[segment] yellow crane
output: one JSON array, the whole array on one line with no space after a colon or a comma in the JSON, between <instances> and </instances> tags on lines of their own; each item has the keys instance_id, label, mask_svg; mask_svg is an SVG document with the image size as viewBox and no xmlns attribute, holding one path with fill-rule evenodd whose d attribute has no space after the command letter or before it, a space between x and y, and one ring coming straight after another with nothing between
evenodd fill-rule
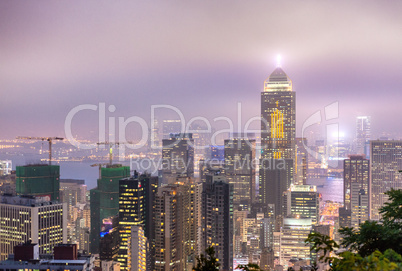
<instances>
[{"instance_id":1,"label":"yellow crane","mask_svg":"<svg viewBox=\"0 0 402 271\"><path fill-rule=\"evenodd\" d=\"M52 144L53 140L64 140L64 138L58 137L27 137L19 136L15 138L17 139L32 140L44 141L48 141L49 143L49 165L51 165L52 155Z\"/></svg>"}]
</instances>

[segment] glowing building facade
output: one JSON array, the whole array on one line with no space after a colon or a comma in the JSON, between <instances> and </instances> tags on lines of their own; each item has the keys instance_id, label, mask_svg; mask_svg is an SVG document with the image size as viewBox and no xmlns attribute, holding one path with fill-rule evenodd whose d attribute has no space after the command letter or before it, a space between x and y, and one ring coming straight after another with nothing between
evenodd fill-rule
<instances>
[{"instance_id":1,"label":"glowing building facade","mask_svg":"<svg viewBox=\"0 0 402 271\"><path fill-rule=\"evenodd\" d=\"M61 243L67 243L67 215L65 203L55 203L48 201L44 198L36 198L32 196L11 196L3 195L1 199L0 208L0 261L7 260L9 254L13 254L13 250L14 246L30 241L39 245L39 254L52 254L55 246Z\"/></svg>"},{"instance_id":2,"label":"glowing building facade","mask_svg":"<svg viewBox=\"0 0 402 271\"><path fill-rule=\"evenodd\" d=\"M281 68L277 67L264 83L264 89L261 95L261 150L259 192L259 198L261 203L266 204L275 204L275 212L277 215L282 214L282 208L281 199L283 194L289 187L293 181L294 173L295 145L295 100L296 94L293 90L291 80Z\"/></svg>"},{"instance_id":3,"label":"glowing building facade","mask_svg":"<svg viewBox=\"0 0 402 271\"><path fill-rule=\"evenodd\" d=\"M369 189L370 207L371 205L370 214L371 214L370 219L375 220L380 219L379 211L386 201L387 202L388 198L384 193L392 188L397 190L402 188L402 174L398 171L402 169L402 141L390 140L376 140L370 142L370 182Z\"/></svg>"}]
</instances>

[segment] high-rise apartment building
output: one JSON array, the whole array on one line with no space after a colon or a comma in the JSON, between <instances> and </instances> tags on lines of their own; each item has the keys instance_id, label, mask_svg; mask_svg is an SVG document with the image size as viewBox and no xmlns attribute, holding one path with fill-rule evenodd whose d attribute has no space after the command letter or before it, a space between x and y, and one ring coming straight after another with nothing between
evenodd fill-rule
<instances>
[{"instance_id":1,"label":"high-rise apartment building","mask_svg":"<svg viewBox=\"0 0 402 271\"><path fill-rule=\"evenodd\" d=\"M52 201L60 201L59 191L60 187L60 166L56 165L38 164L33 165L19 166L16 167L16 189L17 195L28 195L44 197L48 197Z\"/></svg>"},{"instance_id":2,"label":"high-rise apartment building","mask_svg":"<svg viewBox=\"0 0 402 271\"><path fill-rule=\"evenodd\" d=\"M169 139L163 139L163 148L162 153L163 163L162 167L163 183L169 183L168 178L174 178L179 175L190 177L194 177L194 141L191 133L186 133L182 134L171 134Z\"/></svg>"},{"instance_id":3,"label":"high-rise apartment building","mask_svg":"<svg viewBox=\"0 0 402 271\"><path fill-rule=\"evenodd\" d=\"M90 190L91 228L91 233L90 237L91 241L90 248L91 253L99 253L99 241L101 229L101 224L103 219L113 216L118 215L119 211L119 180L130 176L130 167L123 166L118 164L113 164L101 169L101 175L97 182L97 187Z\"/></svg>"},{"instance_id":4,"label":"high-rise apartment building","mask_svg":"<svg viewBox=\"0 0 402 271\"><path fill-rule=\"evenodd\" d=\"M355 205L360 202L359 197L363 205L365 201L364 195L368 196L369 191L370 169L369 170L370 165L369 160L363 155L350 155L349 158L344 160L343 172L344 176L344 207L340 208L340 227L351 227L351 220L361 219L363 214L361 213L364 208L368 213L368 209L365 209L365 206L361 206ZM353 213L352 208L357 208ZM354 201L354 204L351 202ZM363 190L364 192L360 191Z\"/></svg>"},{"instance_id":5,"label":"high-rise apartment building","mask_svg":"<svg viewBox=\"0 0 402 271\"><path fill-rule=\"evenodd\" d=\"M369 116L358 116L356 119L356 153L359 154L364 154L367 159L370 157L369 152L369 146L371 138L371 117Z\"/></svg>"},{"instance_id":6,"label":"high-rise apartment building","mask_svg":"<svg viewBox=\"0 0 402 271\"><path fill-rule=\"evenodd\" d=\"M370 172L371 170L369 190L370 206L370 219L375 220L380 219L379 211L380 209L388 199L384 193L392 188L395 189L402 189L402 174L398 171L402 169L402 141L390 140L375 140L370 142Z\"/></svg>"},{"instance_id":7,"label":"high-rise apartment building","mask_svg":"<svg viewBox=\"0 0 402 271\"><path fill-rule=\"evenodd\" d=\"M215 250L215 255L220 264L219 270L233 270L233 185L228 183L224 175L207 175L206 182L202 184L201 205L201 219L202 229L200 241L200 245L201 251L205 251L206 248L213 246Z\"/></svg>"},{"instance_id":8,"label":"high-rise apartment building","mask_svg":"<svg viewBox=\"0 0 402 271\"><path fill-rule=\"evenodd\" d=\"M277 67L264 83L264 88L261 94L261 142L260 179L259 185L260 201L265 204L275 204L276 214L282 214L281 199L283 194L289 187L293 181L294 173L295 145L295 124L296 120L295 116L296 110L295 105L295 100L296 94L293 90L292 81L280 67Z\"/></svg>"},{"instance_id":9,"label":"high-rise apartment building","mask_svg":"<svg viewBox=\"0 0 402 271\"><path fill-rule=\"evenodd\" d=\"M44 198L29 196L10 196L4 195L1 197L0 210L0 260L6 260L9 254L13 254L13 250L14 246L30 241L39 245L39 254L49 254L53 253L53 248L58 244L67 242L67 224L66 203L56 203L48 201Z\"/></svg>"},{"instance_id":10,"label":"high-rise apartment building","mask_svg":"<svg viewBox=\"0 0 402 271\"><path fill-rule=\"evenodd\" d=\"M184 240L184 228L183 228L185 219L183 216L183 201L186 196L179 185L169 184L158 188L156 196L155 205L155 269L157 271L184 270L185 266Z\"/></svg>"},{"instance_id":11,"label":"high-rise apartment building","mask_svg":"<svg viewBox=\"0 0 402 271\"><path fill-rule=\"evenodd\" d=\"M127 264L127 270L134 271L143 271L150 270L147 267L148 245L147 237L146 239L144 232L142 227L138 225L134 226L131 226L131 232L128 241L128 248L127 255L128 259Z\"/></svg>"},{"instance_id":12,"label":"high-rise apartment building","mask_svg":"<svg viewBox=\"0 0 402 271\"><path fill-rule=\"evenodd\" d=\"M249 209L255 200L255 140L240 138L236 138L232 139L224 140L225 160L225 168L226 178L229 183L233 185L233 204L235 209L241 206L245 209Z\"/></svg>"}]
</instances>

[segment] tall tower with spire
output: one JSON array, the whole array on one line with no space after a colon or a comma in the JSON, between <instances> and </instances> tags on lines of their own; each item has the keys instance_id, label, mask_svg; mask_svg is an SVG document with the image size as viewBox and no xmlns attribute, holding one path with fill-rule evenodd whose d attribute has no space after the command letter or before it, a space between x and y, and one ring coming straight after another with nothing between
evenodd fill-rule
<instances>
[{"instance_id":1,"label":"tall tower with spire","mask_svg":"<svg viewBox=\"0 0 402 271\"><path fill-rule=\"evenodd\" d=\"M295 115L296 111L295 106L295 100L296 94L293 90L291 80L279 65L277 67L265 81L263 90L261 94L261 149L260 172L260 202L264 204L275 204L275 217L282 215L282 195L290 186L293 180L294 170L295 146Z\"/></svg>"},{"instance_id":2,"label":"tall tower with spire","mask_svg":"<svg viewBox=\"0 0 402 271\"><path fill-rule=\"evenodd\" d=\"M261 124L261 144L262 156L263 158L286 159L293 159L295 156L295 102L296 93L292 90L292 82L279 65L264 82L264 88L261 94L261 115L262 119Z\"/></svg>"}]
</instances>

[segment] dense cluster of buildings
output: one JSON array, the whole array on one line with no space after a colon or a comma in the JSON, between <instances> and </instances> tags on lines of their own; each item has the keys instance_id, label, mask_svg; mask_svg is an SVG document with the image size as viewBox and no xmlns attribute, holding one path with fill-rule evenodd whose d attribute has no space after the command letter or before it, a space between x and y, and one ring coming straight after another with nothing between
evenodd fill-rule
<instances>
[{"instance_id":1,"label":"dense cluster of buildings","mask_svg":"<svg viewBox=\"0 0 402 271\"><path fill-rule=\"evenodd\" d=\"M152 138L153 146L161 147L162 165L157 176L131 171L129 167L118 164L100 165L100 174L96 187L88 191L83 180L60 179L60 166L43 164L19 166L12 172L10 161L1 162L0 241L0 270L32 269L37 270L139 270L192 270L197 263L197 257L209 247L213 247L221 271L235 270L237 263L258 263L262 270L282 270L289 267L306 270L318 258L304 242L310 232L315 231L337 238L336 229L347 226L355 227L369 219L380 220L379 210L387 200L384 193L392 188L402 189L401 175L397 172L402 168L402 141L388 140L371 140L370 117L358 117L356 139L352 149L339 141L333 145L320 139L310 146L305 138L296 138L296 93L291 80L281 68L277 67L264 83L261 99L261 137L246 133L231 134L224 142L224 146L211 146L201 151L198 147L208 143L203 135L183 132L179 119L163 121L163 139ZM316 186L307 184L307 178L327 177L331 174L341 174L344 180L344 201L340 203L323 202ZM331 168L323 157L331 157L331 153L336 153L341 162L339 168Z\"/></svg>"}]
</instances>

